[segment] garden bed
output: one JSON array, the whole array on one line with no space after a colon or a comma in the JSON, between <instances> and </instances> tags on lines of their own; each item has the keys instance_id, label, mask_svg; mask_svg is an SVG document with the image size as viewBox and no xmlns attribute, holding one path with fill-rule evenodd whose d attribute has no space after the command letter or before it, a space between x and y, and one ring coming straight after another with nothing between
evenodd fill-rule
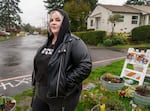
<instances>
[{"instance_id":1,"label":"garden bed","mask_svg":"<svg viewBox=\"0 0 150 111\"><path fill-rule=\"evenodd\" d=\"M91 87L89 91L89 89L85 90L82 91L81 98L80 102L76 110L77 111L84 111L88 110L90 111L95 105L105 103L105 102L107 99L118 100L122 102L125 105L126 111L131 111L134 103L131 104L131 101L133 101L133 95L135 90L136 84L131 87L126 87L126 85L123 89L113 92L114 91L109 91L104 87L103 86L100 82L98 78L100 78L103 74L107 73L111 73L116 75L119 76L121 72L123 66L124 60L120 60L122 61L118 61L114 62L111 64L104 67L97 68L93 70L89 78L84 81L84 84L89 84L87 83L95 84L95 88L94 86L92 90ZM146 107L141 107L137 105L136 109L141 109L142 111L150 109ZM150 83L150 81L145 80Z\"/></svg>"}]
</instances>

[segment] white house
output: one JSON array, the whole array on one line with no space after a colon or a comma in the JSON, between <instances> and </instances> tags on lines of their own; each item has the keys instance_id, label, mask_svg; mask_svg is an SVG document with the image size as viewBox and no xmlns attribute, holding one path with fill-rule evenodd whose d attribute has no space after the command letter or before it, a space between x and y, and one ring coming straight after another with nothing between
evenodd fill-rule
<instances>
[{"instance_id":1,"label":"white house","mask_svg":"<svg viewBox=\"0 0 150 111\"><path fill-rule=\"evenodd\" d=\"M87 29L102 30L106 31L107 32L111 32L112 30L112 23L108 21L108 18L112 15L118 14L121 15L120 22L117 22L115 26L114 32L124 33L128 33L135 27L137 27L141 25L150 25L150 6L146 6L130 5L125 5L121 6L117 5L108 5L98 4L97 6L89 16L87 20Z\"/></svg>"}]
</instances>

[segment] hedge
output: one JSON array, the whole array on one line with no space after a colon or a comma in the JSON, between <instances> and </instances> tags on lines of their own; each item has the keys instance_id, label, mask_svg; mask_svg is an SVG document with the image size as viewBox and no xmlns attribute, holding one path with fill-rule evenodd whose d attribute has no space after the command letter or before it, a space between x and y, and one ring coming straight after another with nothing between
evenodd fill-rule
<instances>
[{"instance_id":1,"label":"hedge","mask_svg":"<svg viewBox=\"0 0 150 111\"><path fill-rule=\"evenodd\" d=\"M103 43L103 40L106 35L106 32L104 31L89 31L85 32L76 32L72 33L74 34L82 39L86 44L93 45L97 45L99 43Z\"/></svg>"},{"instance_id":2,"label":"hedge","mask_svg":"<svg viewBox=\"0 0 150 111\"><path fill-rule=\"evenodd\" d=\"M143 26L137 27L132 30L132 40L137 41L146 41L146 42L150 41L150 25L147 25Z\"/></svg>"}]
</instances>

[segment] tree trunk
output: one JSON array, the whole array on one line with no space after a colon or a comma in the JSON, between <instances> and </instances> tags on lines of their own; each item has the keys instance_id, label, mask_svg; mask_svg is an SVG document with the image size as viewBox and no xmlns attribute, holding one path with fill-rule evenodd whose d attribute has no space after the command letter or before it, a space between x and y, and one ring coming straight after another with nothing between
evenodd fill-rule
<instances>
[{"instance_id":1,"label":"tree trunk","mask_svg":"<svg viewBox=\"0 0 150 111\"><path fill-rule=\"evenodd\" d=\"M111 37L113 37L114 33L115 22L112 27Z\"/></svg>"}]
</instances>

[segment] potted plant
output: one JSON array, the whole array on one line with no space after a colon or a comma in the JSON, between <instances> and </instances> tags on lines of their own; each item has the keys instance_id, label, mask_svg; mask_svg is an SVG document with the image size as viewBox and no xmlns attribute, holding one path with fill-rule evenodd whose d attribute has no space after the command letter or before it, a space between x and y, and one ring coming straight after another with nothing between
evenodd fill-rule
<instances>
[{"instance_id":1,"label":"potted plant","mask_svg":"<svg viewBox=\"0 0 150 111\"><path fill-rule=\"evenodd\" d=\"M135 104L137 104L144 107L150 107L150 86L144 85L140 85L142 86L137 86L135 91L133 101L134 99Z\"/></svg>"},{"instance_id":2,"label":"potted plant","mask_svg":"<svg viewBox=\"0 0 150 111\"><path fill-rule=\"evenodd\" d=\"M16 103L16 102L13 98L6 96L1 95L0 98L0 111L15 111Z\"/></svg>"},{"instance_id":3,"label":"potted plant","mask_svg":"<svg viewBox=\"0 0 150 111\"><path fill-rule=\"evenodd\" d=\"M0 98L0 111L4 111L5 107L5 99L2 95Z\"/></svg>"},{"instance_id":4,"label":"potted plant","mask_svg":"<svg viewBox=\"0 0 150 111\"><path fill-rule=\"evenodd\" d=\"M118 76L114 75L110 73L107 73L105 74L100 77L100 81L101 81L103 87L110 91L114 91L113 92L123 88L124 86L125 80L124 82L123 78L121 78Z\"/></svg>"}]
</instances>

